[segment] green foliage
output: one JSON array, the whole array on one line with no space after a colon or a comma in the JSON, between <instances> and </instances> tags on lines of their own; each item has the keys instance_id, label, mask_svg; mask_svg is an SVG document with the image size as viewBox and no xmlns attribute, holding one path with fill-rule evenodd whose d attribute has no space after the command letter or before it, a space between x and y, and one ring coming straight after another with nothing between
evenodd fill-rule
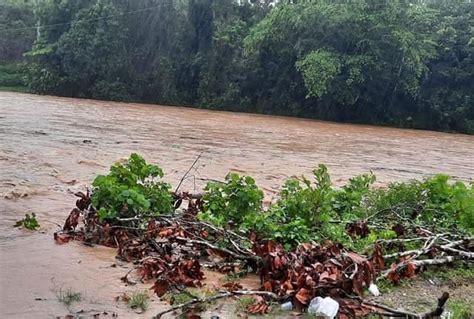
<instances>
[{"instance_id":1,"label":"green foliage","mask_svg":"<svg viewBox=\"0 0 474 319\"><path fill-rule=\"evenodd\" d=\"M192 300L198 298L195 296L187 290L183 290L183 291L174 292L170 292L166 293L164 297L161 299L166 300L170 300L170 304L174 305L175 304L179 305L182 304L192 301Z\"/></svg>"},{"instance_id":2,"label":"green foliage","mask_svg":"<svg viewBox=\"0 0 474 319\"><path fill-rule=\"evenodd\" d=\"M448 300L447 305L448 310L452 312L452 318L455 319L469 319L473 317L474 315L474 307L471 302L462 300Z\"/></svg>"},{"instance_id":3,"label":"green foliage","mask_svg":"<svg viewBox=\"0 0 474 319\"><path fill-rule=\"evenodd\" d=\"M263 239L272 239L283 244L287 250L301 243L327 239L339 242L350 248L361 250L380 239L396 239L396 233L389 228L398 223L409 225L417 225L441 230L458 229L472 234L474 188L459 182L451 182L447 176L437 175L424 180L390 184L384 188L374 188L375 176L371 174L360 175L350 179L347 184L339 188L332 187L329 173L323 164L313 171L314 182L306 178L292 179L285 182L278 200L266 209L261 208L262 193L256 186L253 179L232 174L226 176L226 183L210 183L206 188L207 192L204 196L204 211L199 217L220 226L228 225L245 232L254 231ZM364 219L369 218L384 226L380 229L371 229L368 235L361 238L351 238L345 228L346 223Z\"/></svg>"},{"instance_id":4,"label":"green foliage","mask_svg":"<svg viewBox=\"0 0 474 319\"><path fill-rule=\"evenodd\" d=\"M162 170L157 166L151 164L147 164L143 158L134 152L125 163L117 163L110 168L110 172L107 176L100 175L95 178L93 185L92 205L98 210L100 220L120 218L152 216L156 214L169 213L172 211L172 198L170 192L170 185L160 180L163 176Z\"/></svg>"},{"instance_id":5,"label":"green foliage","mask_svg":"<svg viewBox=\"0 0 474 319\"><path fill-rule=\"evenodd\" d=\"M334 53L324 50L317 50L311 52L305 56L303 60L297 62L296 67L302 74L306 88L308 89L308 97L313 97L320 98L329 92L329 87L334 79L340 72L341 64L338 58Z\"/></svg>"},{"instance_id":6,"label":"green foliage","mask_svg":"<svg viewBox=\"0 0 474 319\"><path fill-rule=\"evenodd\" d=\"M63 0L59 1L41 1L38 6L12 1L0 6L0 24L20 31L0 31L0 57L8 55L8 63L18 61L34 40L36 29L21 30L21 27L39 24L55 26L41 29L31 50L27 55L28 64L26 81L30 90L39 93L104 99L186 105L211 108L298 116L339 121L371 123L474 133L474 96L471 91L474 78L473 2L466 0L456 2L436 1L421 2L327 1L281 1L274 6L268 1L243 2L242 6L232 0L209 1L151 0L145 1L111 0Z\"/></svg>"},{"instance_id":7,"label":"green foliage","mask_svg":"<svg viewBox=\"0 0 474 319\"><path fill-rule=\"evenodd\" d=\"M10 1L2 0L0 3L0 65L4 64L9 65L21 62L23 58L22 54L30 49L34 40L36 30L29 28L35 24L34 15L32 8L21 1Z\"/></svg>"},{"instance_id":8,"label":"green foliage","mask_svg":"<svg viewBox=\"0 0 474 319\"><path fill-rule=\"evenodd\" d=\"M246 312L249 307L253 304L255 303L255 298L251 296L243 296L237 299L236 307L236 311L241 312Z\"/></svg>"},{"instance_id":9,"label":"green foliage","mask_svg":"<svg viewBox=\"0 0 474 319\"><path fill-rule=\"evenodd\" d=\"M206 193L203 197L204 207L203 212L200 217L204 220L208 220L219 226L224 226L230 222L235 223L241 230L249 230L255 220L257 214L262 211L263 192L256 186L254 179L248 176L242 177L234 173L229 173L225 179L225 183L208 183L205 189Z\"/></svg>"},{"instance_id":10,"label":"green foliage","mask_svg":"<svg viewBox=\"0 0 474 319\"><path fill-rule=\"evenodd\" d=\"M276 207L282 211L286 222L300 218L304 220L305 224L309 227L317 227L321 222L325 222L329 220L331 216L331 203L335 194L331 186L330 176L327 171L327 167L323 165L319 165L319 167L313 171L315 181L313 183L304 177L302 177L302 182L295 179L288 180L284 185L282 190Z\"/></svg>"},{"instance_id":11,"label":"green foliage","mask_svg":"<svg viewBox=\"0 0 474 319\"><path fill-rule=\"evenodd\" d=\"M390 184L387 188L375 190L369 194L367 201L367 207L373 213L382 211L386 213L395 212L401 218L415 224L424 223L431 224L435 227L441 229L449 229L458 228L472 234L474 233L474 225L473 221L474 213L474 185L468 186L460 182L451 182L448 176L444 175L437 175L421 181L412 181L405 183L396 183Z\"/></svg>"},{"instance_id":12,"label":"green foliage","mask_svg":"<svg viewBox=\"0 0 474 319\"><path fill-rule=\"evenodd\" d=\"M0 87L5 87L20 88L25 87L24 78L25 73L25 69L23 65L19 64L11 64L1 65L0 63Z\"/></svg>"},{"instance_id":13,"label":"green foliage","mask_svg":"<svg viewBox=\"0 0 474 319\"><path fill-rule=\"evenodd\" d=\"M134 293L133 293L128 302L129 307L133 309L139 309L143 312L144 312L148 309L149 305L149 300L150 298L146 292L136 292Z\"/></svg>"},{"instance_id":14,"label":"green foliage","mask_svg":"<svg viewBox=\"0 0 474 319\"><path fill-rule=\"evenodd\" d=\"M17 221L14 226L15 227L21 227L25 228L29 230L36 230L41 227L36 218L36 217L35 213L30 214L25 214L25 218L22 219Z\"/></svg>"},{"instance_id":15,"label":"green foliage","mask_svg":"<svg viewBox=\"0 0 474 319\"><path fill-rule=\"evenodd\" d=\"M377 178L372 174L365 174L349 179L349 182L336 192L333 203L332 203L334 211L341 217L350 218L354 219L366 217L365 215L367 212L364 206L367 195L371 192L370 188Z\"/></svg>"}]
</instances>

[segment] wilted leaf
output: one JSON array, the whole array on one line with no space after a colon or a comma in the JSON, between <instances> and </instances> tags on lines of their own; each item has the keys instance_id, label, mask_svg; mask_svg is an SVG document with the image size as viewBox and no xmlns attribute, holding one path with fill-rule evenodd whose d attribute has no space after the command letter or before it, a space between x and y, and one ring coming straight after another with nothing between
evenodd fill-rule
<instances>
[{"instance_id":1,"label":"wilted leaf","mask_svg":"<svg viewBox=\"0 0 474 319\"><path fill-rule=\"evenodd\" d=\"M361 264L366 261L366 258L363 257L353 252L347 252L346 254L354 263Z\"/></svg>"},{"instance_id":2,"label":"wilted leaf","mask_svg":"<svg viewBox=\"0 0 474 319\"><path fill-rule=\"evenodd\" d=\"M273 286L271 282L267 281L263 284L263 290L266 291L272 292L273 290Z\"/></svg>"},{"instance_id":3,"label":"wilted leaf","mask_svg":"<svg viewBox=\"0 0 474 319\"><path fill-rule=\"evenodd\" d=\"M65 222L65 223L63 227L63 231L71 231L75 229L79 222L79 219L81 212L78 208L74 208L69 215Z\"/></svg>"},{"instance_id":4,"label":"wilted leaf","mask_svg":"<svg viewBox=\"0 0 474 319\"><path fill-rule=\"evenodd\" d=\"M401 224L398 223L396 224L392 227L392 230L396 233L397 237L403 236L405 233L405 227Z\"/></svg>"},{"instance_id":5,"label":"wilted leaf","mask_svg":"<svg viewBox=\"0 0 474 319\"><path fill-rule=\"evenodd\" d=\"M301 288L295 296L296 299L301 303L305 305L307 305L309 302L310 297L309 292L307 289L303 288Z\"/></svg>"},{"instance_id":6,"label":"wilted leaf","mask_svg":"<svg viewBox=\"0 0 474 319\"><path fill-rule=\"evenodd\" d=\"M54 233L54 240L59 244L63 244L69 242L72 238L72 236L68 234L60 233Z\"/></svg>"},{"instance_id":7,"label":"wilted leaf","mask_svg":"<svg viewBox=\"0 0 474 319\"><path fill-rule=\"evenodd\" d=\"M269 307L267 303L263 301L257 301L257 302L248 307L247 312L251 314L261 314L261 315L265 314L269 312Z\"/></svg>"},{"instance_id":8,"label":"wilted leaf","mask_svg":"<svg viewBox=\"0 0 474 319\"><path fill-rule=\"evenodd\" d=\"M234 282L228 282L223 285L223 287L227 289L228 291L232 292L237 290L242 289L242 285L238 282L232 281Z\"/></svg>"},{"instance_id":9,"label":"wilted leaf","mask_svg":"<svg viewBox=\"0 0 474 319\"><path fill-rule=\"evenodd\" d=\"M374 251L372 257L372 261L374 266L377 271L381 271L384 270L385 267L383 255L382 248L380 244L376 244L374 248Z\"/></svg>"},{"instance_id":10,"label":"wilted leaf","mask_svg":"<svg viewBox=\"0 0 474 319\"><path fill-rule=\"evenodd\" d=\"M167 280L159 279L157 280L156 280L154 284L150 289L151 289L156 293L158 297L162 297L169 289L169 283Z\"/></svg>"}]
</instances>

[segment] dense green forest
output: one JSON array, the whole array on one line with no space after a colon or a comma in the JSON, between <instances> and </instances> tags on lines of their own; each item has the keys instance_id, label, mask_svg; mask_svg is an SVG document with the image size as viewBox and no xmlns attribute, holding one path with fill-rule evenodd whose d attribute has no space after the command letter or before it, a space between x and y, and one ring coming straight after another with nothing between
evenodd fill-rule
<instances>
[{"instance_id":1,"label":"dense green forest","mask_svg":"<svg viewBox=\"0 0 474 319\"><path fill-rule=\"evenodd\" d=\"M11 0L0 3L0 86L22 82L34 93L124 101L134 101L297 116L346 122L365 123L474 133L474 4L469 1L281 1L276 4L266 1L200 0Z\"/></svg>"}]
</instances>

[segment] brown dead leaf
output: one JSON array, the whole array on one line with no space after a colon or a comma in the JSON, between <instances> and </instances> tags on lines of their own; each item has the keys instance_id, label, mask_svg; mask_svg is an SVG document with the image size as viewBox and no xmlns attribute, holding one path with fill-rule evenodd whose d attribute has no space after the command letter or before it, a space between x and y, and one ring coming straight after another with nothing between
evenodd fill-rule
<instances>
[{"instance_id":1,"label":"brown dead leaf","mask_svg":"<svg viewBox=\"0 0 474 319\"><path fill-rule=\"evenodd\" d=\"M259 301L261 302L257 302L248 307L247 312L250 314L258 314L262 315L268 313L270 309L269 310L269 305L264 301Z\"/></svg>"},{"instance_id":2,"label":"brown dead leaf","mask_svg":"<svg viewBox=\"0 0 474 319\"><path fill-rule=\"evenodd\" d=\"M230 292L236 291L242 289L243 287L239 282L231 281L233 282L228 282L223 285L223 287L227 289Z\"/></svg>"},{"instance_id":3,"label":"brown dead leaf","mask_svg":"<svg viewBox=\"0 0 474 319\"><path fill-rule=\"evenodd\" d=\"M374 267L377 271L383 271L385 267L383 255L382 248L380 244L376 244L374 248L374 251L372 256L372 260Z\"/></svg>"},{"instance_id":4,"label":"brown dead leaf","mask_svg":"<svg viewBox=\"0 0 474 319\"><path fill-rule=\"evenodd\" d=\"M163 279L157 279L154 284L150 289L154 290L158 297L161 297L166 294L166 293L169 289L170 286L168 281Z\"/></svg>"},{"instance_id":5,"label":"brown dead leaf","mask_svg":"<svg viewBox=\"0 0 474 319\"><path fill-rule=\"evenodd\" d=\"M273 286L271 282L267 281L263 284L263 290L265 291L272 292L273 290Z\"/></svg>"},{"instance_id":6,"label":"brown dead leaf","mask_svg":"<svg viewBox=\"0 0 474 319\"><path fill-rule=\"evenodd\" d=\"M301 288L295 296L296 299L301 303L305 305L307 305L309 302L310 297L309 292L307 289L303 288Z\"/></svg>"}]
</instances>

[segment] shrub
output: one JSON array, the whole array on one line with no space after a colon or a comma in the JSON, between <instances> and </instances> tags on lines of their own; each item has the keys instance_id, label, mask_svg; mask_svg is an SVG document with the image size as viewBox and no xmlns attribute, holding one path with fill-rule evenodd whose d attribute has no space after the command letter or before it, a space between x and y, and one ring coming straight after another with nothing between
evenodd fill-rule
<instances>
[{"instance_id":1,"label":"shrub","mask_svg":"<svg viewBox=\"0 0 474 319\"><path fill-rule=\"evenodd\" d=\"M172 197L170 191L170 185L160 180L163 176L163 172L158 166L147 164L143 158L134 152L124 164L117 163L110 168L110 172L107 176L100 175L95 178L93 185L92 206L97 209L100 220L109 219L135 217L145 217L159 214L172 212Z\"/></svg>"},{"instance_id":2,"label":"shrub","mask_svg":"<svg viewBox=\"0 0 474 319\"><path fill-rule=\"evenodd\" d=\"M249 177L241 177L236 174L227 175L225 183L211 183L207 185L204 197L204 211L199 217L220 226L225 226L231 220L236 228L244 232L255 231L261 239L272 239L284 244L285 248L290 249L303 242L328 239L342 243L346 246L355 249L362 248L377 240L394 238L397 234L390 228L399 222L414 226L418 225L429 228L460 229L470 233L474 233L474 185L469 187L460 182L451 183L448 176L439 175L420 181L393 183L383 188L372 188L375 178L373 174L360 175L350 179L348 183L340 188L332 188L330 177L324 164L313 171L314 181L304 178L287 180L282 189L279 200L266 210L262 208L263 193L257 188L253 179ZM346 223L371 217L381 229L370 229L366 235L351 238L345 228Z\"/></svg>"},{"instance_id":3,"label":"shrub","mask_svg":"<svg viewBox=\"0 0 474 319\"><path fill-rule=\"evenodd\" d=\"M236 224L238 228L245 231L251 229L255 220L257 215L262 213L262 201L264 196L262 191L256 185L254 179L248 176L240 176L234 173L230 173L225 178L225 183L216 182L208 183L205 189L206 192L203 197L203 212L200 216L201 219L209 221L219 226L224 226L230 222Z\"/></svg>"},{"instance_id":4,"label":"shrub","mask_svg":"<svg viewBox=\"0 0 474 319\"><path fill-rule=\"evenodd\" d=\"M301 181L297 179L291 179L286 181L280 194L280 198L276 204L276 209L281 210L282 214L283 222L288 222L297 218L303 219L308 227L314 227L320 225L321 222L328 221L330 218L332 210L331 204L334 196L334 191L331 187L330 177L325 165L320 165L317 169L313 170L314 178L314 183L304 177L301 178Z\"/></svg>"}]
</instances>

